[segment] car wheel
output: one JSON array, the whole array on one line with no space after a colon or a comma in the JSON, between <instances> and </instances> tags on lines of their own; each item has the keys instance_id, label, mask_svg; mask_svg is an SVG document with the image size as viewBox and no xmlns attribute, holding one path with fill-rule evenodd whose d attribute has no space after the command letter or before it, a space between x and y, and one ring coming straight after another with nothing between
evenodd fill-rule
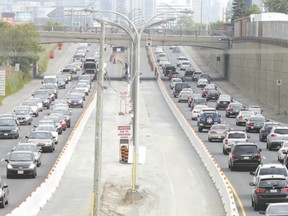
<instances>
[{"instance_id":1,"label":"car wheel","mask_svg":"<svg viewBox=\"0 0 288 216\"><path fill-rule=\"evenodd\" d=\"M4 196L3 198L3 202L0 206L0 208L5 208L5 203L6 205L5 198Z\"/></svg>"},{"instance_id":2,"label":"car wheel","mask_svg":"<svg viewBox=\"0 0 288 216\"><path fill-rule=\"evenodd\" d=\"M37 165L37 167L40 167L41 166L41 162L38 162Z\"/></svg>"},{"instance_id":3,"label":"car wheel","mask_svg":"<svg viewBox=\"0 0 288 216\"><path fill-rule=\"evenodd\" d=\"M255 203L254 202L254 206L253 206L255 211L259 211L260 209L260 205Z\"/></svg>"},{"instance_id":4,"label":"car wheel","mask_svg":"<svg viewBox=\"0 0 288 216\"><path fill-rule=\"evenodd\" d=\"M36 178L37 174L36 170L31 177L32 178Z\"/></svg>"},{"instance_id":5,"label":"car wheel","mask_svg":"<svg viewBox=\"0 0 288 216\"><path fill-rule=\"evenodd\" d=\"M50 152L52 153L54 151L54 147L52 146L51 145Z\"/></svg>"},{"instance_id":6,"label":"car wheel","mask_svg":"<svg viewBox=\"0 0 288 216\"><path fill-rule=\"evenodd\" d=\"M207 141L212 142L212 139L210 138L207 139L209 140Z\"/></svg>"},{"instance_id":7,"label":"car wheel","mask_svg":"<svg viewBox=\"0 0 288 216\"><path fill-rule=\"evenodd\" d=\"M11 177L12 176L7 173L6 176L7 179L10 179Z\"/></svg>"},{"instance_id":8,"label":"car wheel","mask_svg":"<svg viewBox=\"0 0 288 216\"><path fill-rule=\"evenodd\" d=\"M239 126L239 124L236 120L236 125Z\"/></svg>"},{"instance_id":9,"label":"car wheel","mask_svg":"<svg viewBox=\"0 0 288 216\"><path fill-rule=\"evenodd\" d=\"M228 118L231 116L227 113L226 116Z\"/></svg>"},{"instance_id":10,"label":"car wheel","mask_svg":"<svg viewBox=\"0 0 288 216\"><path fill-rule=\"evenodd\" d=\"M235 166L234 165L230 165L230 169L231 171L235 171Z\"/></svg>"},{"instance_id":11,"label":"car wheel","mask_svg":"<svg viewBox=\"0 0 288 216\"><path fill-rule=\"evenodd\" d=\"M83 104L82 103L81 108L83 108Z\"/></svg>"},{"instance_id":12,"label":"car wheel","mask_svg":"<svg viewBox=\"0 0 288 216\"><path fill-rule=\"evenodd\" d=\"M19 132L15 137L15 139L18 139L19 137Z\"/></svg>"},{"instance_id":13,"label":"car wheel","mask_svg":"<svg viewBox=\"0 0 288 216\"><path fill-rule=\"evenodd\" d=\"M9 204L8 197L5 203L7 206Z\"/></svg>"},{"instance_id":14,"label":"car wheel","mask_svg":"<svg viewBox=\"0 0 288 216\"><path fill-rule=\"evenodd\" d=\"M202 132L203 130L203 128L202 127L198 127L198 132Z\"/></svg>"}]
</instances>

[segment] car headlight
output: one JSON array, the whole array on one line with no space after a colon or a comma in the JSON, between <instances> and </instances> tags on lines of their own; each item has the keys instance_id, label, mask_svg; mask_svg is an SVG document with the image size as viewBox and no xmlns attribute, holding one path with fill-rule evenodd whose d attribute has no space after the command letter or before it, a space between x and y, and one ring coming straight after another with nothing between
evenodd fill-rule
<instances>
[{"instance_id":1,"label":"car headlight","mask_svg":"<svg viewBox=\"0 0 288 216\"><path fill-rule=\"evenodd\" d=\"M51 146L52 144L52 142L47 142L46 141L45 146Z\"/></svg>"},{"instance_id":2,"label":"car headlight","mask_svg":"<svg viewBox=\"0 0 288 216\"><path fill-rule=\"evenodd\" d=\"M33 162L31 165L30 163L29 169L34 169L35 168L35 164Z\"/></svg>"},{"instance_id":3,"label":"car headlight","mask_svg":"<svg viewBox=\"0 0 288 216\"><path fill-rule=\"evenodd\" d=\"M13 169L12 165L8 163L7 166L8 169Z\"/></svg>"},{"instance_id":4,"label":"car headlight","mask_svg":"<svg viewBox=\"0 0 288 216\"><path fill-rule=\"evenodd\" d=\"M17 132L18 131L17 127L16 129L12 130L12 132Z\"/></svg>"},{"instance_id":5,"label":"car headlight","mask_svg":"<svg viewBox=\"0 0 288 216\"><path fill-rule=\"evenodd\" d=\"M68 103L71 103L71 100L68 100Z\"/></svg>"},{"instance_id":6,"label":"car headlight","mask_svg":"<svg viewBox=\"0 0 288 216\"><path fill-rule=\"evenodd\" d=\"M83 103L83 100L79 100L79 103Z\"/></svg>"}]
</instances>

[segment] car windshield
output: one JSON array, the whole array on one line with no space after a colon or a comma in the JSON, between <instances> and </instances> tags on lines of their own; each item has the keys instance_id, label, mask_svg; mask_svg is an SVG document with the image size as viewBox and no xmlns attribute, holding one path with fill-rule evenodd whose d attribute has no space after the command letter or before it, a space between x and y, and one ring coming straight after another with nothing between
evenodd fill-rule
<instances>
[{"instance_id":1,"label":"car windshield","mask_svg":"<svg viewBox=\"0 0 288 216\"><path fill-rule=\"evenodd\" d=\"M272 206L269 208L268 208L266 213L268 213L270 215L287 215L288 213L288 206L287 204L283 204L283 205Z\"/></svg>"},{"instance_id":2,"label":"car windshield","mask_svg":"<svg viewBox=\"0 0 288 216\"><path fill-rule=\"evenodd\" d=\"M282 147L283 147L287 148L288 146L288 142L284 142L282 145Z\"/></svg>"},{"instance_id":3,"label":"car windshield","mask_svg":"<svg viewBox=\"0 0 288 216\"><path fill-rule=\"evenodd\" d=\"M223 125L213 125L211 128L211 130L226 130L227 128L227 126Z\"/></svg>"},{"instance_id":4,"label":"car windshield","mask_svg":"<svg viewBox=\"0 0 288 216\"><path fill-rule=\"evenodd\" d=\"M32 161L33 159L33 158L32 154L28 153L11 153L10 156L10 161Z\"/></svg>"},{"instance_id":5,"label":"car windshield","mask_svg":"<svg viewBox=\"0 0 288 216\"><path fill-rule=\"evenodd\" d=\"M29 114L29 110L27 109L18 109L20 110L15 110L16 115L28 115Z\"/></svg>"},{"instance_id":6,"label":"car windshield","mask_svg":"<svg viewBox=\"0 0 288 216\"><path fill-rule=\"evenodd\" d=\"M0 126L15 126L16 124L15 120L11 119L1 119L0 117Z\"/></svg>"},{"instance_id":7,"label":"car windshield","mask_svg":"<svg viewBox=\"0 0 288 216\"><path fill-rule=\"evenodd\" d=\"M246 137L244 133L229 133L228 138L231 139L231 138L234 139L245 139Z\"/></svg>"},{"instance_id":8,"label":"car windshield","mask_svg":"<svg viewBox=\"0 0 288 216\"><path fill-rule=\"evenodd\" d=\"M265 122L265 118L261 117L251 117L250 121L257 122Z\"/></svg>"},{"instance_id":9,"label":"car windshield","mask_svg":"<svg viewBox=\"0 0 288 216\"><path fill-rule=\"evenodd\" d=\"M37 130L50 131L51 132L55 131L55 127L51 125L42 125L40 126L39 126L35 129Z\"/></svg>"},{"instance_id":10,"label":"car windshield","mask_svg":"<svg viewBox=\"0 0 288 216\"><path fill-rule=\"evenodd\" d=\"M259 175L282 175L287 176L287 170L284 168L276 168L270 167L268 168L264 168L260 169Z\"/></svg>"},{"instance_id":11,"label":"car windshield","mask_svg":"<svg viewBox=\"0 0 288 216\"><path fill-rule=\"evenodd\" d=\"M285 179L262 179L259 183L259 187L264 188L280 187L286 187L287 185L287 183Z\"/></svg>"},{"instance_id":12,"label":"car windshield","mask_svg":"<svg viewBox=\"0 0 288 216\"><path fill-rule=\"evenodd\" d=\"M53 137L51 133L49 132L39 132L35 131L33 132L32 132L29 138L32 139L52 139Z\"/></svg>"},{"instance_id":13,"label":"car windshield","mask_svg":"<svg viewBox=\"0 0 288 216\"><path fill-rule=\"evenodd\" d=\"M71 94L70 96L69 94L69 99L74 99L81 100L82 99L82 95L78 94Z\"/></svg>"},{"instance_id":14,"label":"car windshield","mask_svg":"<svg viewBox=\"0 0 288 216\"><path fill-rule=\"evenodd\" d=\"M274 133L281 134L288 134L288 129L275 129Z\"/></svg>"}]
</instances>

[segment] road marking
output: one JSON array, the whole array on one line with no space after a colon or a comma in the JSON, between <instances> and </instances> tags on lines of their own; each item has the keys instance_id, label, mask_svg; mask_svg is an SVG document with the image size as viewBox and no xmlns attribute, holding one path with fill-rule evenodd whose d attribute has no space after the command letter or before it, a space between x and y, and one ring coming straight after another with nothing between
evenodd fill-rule
<instances>
[{"instance_id":1,"label":"road marking","mask_svg":"<svg viewBox=\"0 0 288 216\"><path fill-rule=\"evenodd\" d=\"M237 201L241 210L242 214L242 216L246 216L245 208L244 207L242 202L241 201L241 200L236 191L231 183L227 177L227 181L228 181L230 186L235 198L236 198Z\"/></svg>"}]
</instances>

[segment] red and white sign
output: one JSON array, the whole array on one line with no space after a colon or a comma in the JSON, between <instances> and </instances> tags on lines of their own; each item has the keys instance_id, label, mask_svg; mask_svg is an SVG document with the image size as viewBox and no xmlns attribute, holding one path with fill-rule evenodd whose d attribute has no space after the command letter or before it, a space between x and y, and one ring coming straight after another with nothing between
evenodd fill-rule
<instances>
[{"instance_id":1,"label":"red and white sign","mask_svg":"<svg viewBox=\"0 0 288 216\"><path fill-rule=\"evenodd\" d=\"M118 126L118 132L119 130L118 136L120 136L120 138L128 138L128 136L131 136L131 125L125 125L123 126Z\"/></svg>"}]
</instances>

